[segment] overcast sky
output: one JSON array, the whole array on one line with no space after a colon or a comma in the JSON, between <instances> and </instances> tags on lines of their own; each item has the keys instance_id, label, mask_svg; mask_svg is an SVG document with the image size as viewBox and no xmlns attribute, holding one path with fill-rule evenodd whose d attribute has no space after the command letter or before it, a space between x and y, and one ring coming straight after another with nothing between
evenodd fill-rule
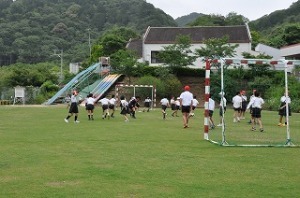
<instances>
[{"instance_id":1,"label":"overcast sky","mask_svg":"<svg viewBox=\"0 0 300 198\"><path fill-rule=\"evenodd\" d=\"M254 20L259 18L274 11L288 8L293 2L297 2L297 0L145 0L149 3L153 4L156 8L160 8L162 10L166 13L170 15L175 19L182 16L187 15L193 12L201 13L206 14L220 14L224 16L231 12L235 12L242 15L251 20Z\"/></svg>"}]
</instances>

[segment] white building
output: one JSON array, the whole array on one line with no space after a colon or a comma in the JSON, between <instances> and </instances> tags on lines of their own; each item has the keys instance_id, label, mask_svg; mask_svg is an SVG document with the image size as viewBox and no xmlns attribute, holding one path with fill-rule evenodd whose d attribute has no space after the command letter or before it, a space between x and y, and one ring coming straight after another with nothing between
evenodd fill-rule
<instances>
[{"instance_id":1,"label":"white building","mask_svg":"<svg viewBox=\"0 0 300 198\"><path fill-rule=\"evenodd\" d=\"M238 47L236 49L236 56L232 58L243 58L242 53L245 52L255 55L260 54L251 50L251 37L249 29L247 25L240 25L238 26L210 26L188 27L148 27L142 39L136 40L130 40L128 44L127 43L127 48L136 51L139 56L141 62L148 62L150 66L158 66L162 64L157 57L157 54L165 48L162 47L175 44L177 36L182 35L190 36L192 43L191 49L194 53L195 50L205 46L204 41L211 38L221 38L227 35L229 39L228 41L231 45L238 44ZM188 66L194 68L203 68L204 64L199 57L194 63L195 64Z\"/></svg>"}]
</instances>

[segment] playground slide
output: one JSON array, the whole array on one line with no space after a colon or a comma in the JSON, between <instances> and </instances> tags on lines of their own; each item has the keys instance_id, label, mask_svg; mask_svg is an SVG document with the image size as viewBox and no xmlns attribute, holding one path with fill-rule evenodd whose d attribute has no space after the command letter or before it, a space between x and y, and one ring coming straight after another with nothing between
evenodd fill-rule
<instances>
[{"instance_id":1,"label":"playground slide","mask_svg":"<svg viewBox=\"0 0 300 198\"><path fill-rule=\"evenodd\" d=\"M49 105L51 105L55 100L64 95L64 93L68 91L74 87L77 83L82 81L86 79L92 72L96 71L100 67L101 63L97 63L93 65L84 70L79 73L69 82L60 90L51 98L44 104Z\"/></svg>"},{"instance_id":2,"label":"playground slide","mask_svg":"<svg viewBox=\"0 0 300 198\"><path fill-rule=\"evenodd\" d=\"M107 76L90 92L92 93L96 96L96 100L98 100L107 92L110 87L114 85L114 83L123 75L119 74L111 74Z\"/></svg>"}]
</instances>

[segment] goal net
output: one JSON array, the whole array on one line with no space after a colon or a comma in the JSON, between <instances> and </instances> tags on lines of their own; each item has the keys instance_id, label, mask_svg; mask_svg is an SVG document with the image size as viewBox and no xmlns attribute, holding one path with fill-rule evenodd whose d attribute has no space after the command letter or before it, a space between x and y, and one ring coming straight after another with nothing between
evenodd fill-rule
<instances>
[{"instance_id":1,"label":"goal net","mask_svg":"<svg viewBox=\"0 0 300 198\"><path fill-rule=\"evenodd\" d=\"M120 101L120 96L124 95L128 102L132 97L140 97L139 106L140 104L141 109L143 109L148 106L147 105L145 102L145 101L149 102L150 107L151 109L156 107L156 90L155 86L151 85L129 85L117 84L115 88L117 101Z\"/></svg>"},{"instance_id":2,"label":"goal net","mask_svg":"<svg viewBox=\"0 0 300 198\"><path fill-rule=\"evenodd\" d=\"M300 147L300 134L298 133L300 125L300 114L296 112L298 108L291 108L299 105L299 99L293 96L293 91L300 83L293 74L295 66L300 64L300 61L290 61L282 60L278 61L247 59L249 60L226 59L221 59L208 62L211 64L217 64L217 70L212 74L208 73L214 69L207 66L206 82L205 93L206 97L205 106L204 133L204 138L215 144L226 146L272 147ZM242 66L246 70L252 70L249 67L250 64L259 67L263 65L270 65L272 71L270 75L274 75L275 81L280 80L278 86L271 83L277 83L270 80L271 85L266 86L268 81L267 76L261 76L260 82L255 76L251 76L254 82L247 82L245 75L249 73L249 71L244 72L244 75L238 76L239 71L235 71L235 77L229 76L230 69L223 69L227 67L234 67L231 69L239 70ZM260 96L256 98L256 103L258 102L258 98L262 98L264 101L261 112L261 122L257 117L254 120L250 112L250 108L245 111L241 111L233 106L232 101L236 95L244 95L247 99L246 105L248 105L251 97L256 91ZM215 102L215 107L212 118L212 123L209 117L209 95ZM282 116L280 120L279 109L283 104L286 105L286 116ZM224 104L224 99L227 99L226 109L223 108ZM292 102L285 102L290 98ZM286 96L284 101L281 100ZM242 83L237 83L238 80Z\"/></svg>"}]
</instances>

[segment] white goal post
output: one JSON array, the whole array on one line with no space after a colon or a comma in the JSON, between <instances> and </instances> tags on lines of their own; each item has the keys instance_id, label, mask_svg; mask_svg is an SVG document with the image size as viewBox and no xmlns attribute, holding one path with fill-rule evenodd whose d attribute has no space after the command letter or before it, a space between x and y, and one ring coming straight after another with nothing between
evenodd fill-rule
<instances>
[{"instance_id":1,"label":"white goal post","mask_svg":"<svg viewBox=\"0 0 300 198\"><path fill-rule=\"evenodd\" d=\"M233 146L233 145L229 145L226 140L225 129L226 124L223 124L222 129L222 141L221 143L215 142L209 139L208 130L209 132L208 101L210 93L210 79L211 63L218 63L220 64L221 74L221 93L225 92L224 87L224 77L223 79L224 71L224 65L227 64L240 64L238 65L247 64L256 64L261 65L263 64L276 65L280 64L284 66L285 80L285 95L288 96L288 68L289 66L293 66L295 64L300 64L300 60L288 60L282 59L278 60L258 59L243 59L223 58L219 58L221 59L207 60L206 59L205 86L205 102L204 109L205 107L204 128L204 139L219 144L223 146ZM286 129L286 137L287 137L285 146L297 146L292 143L289 124L288 107L289 104L287 102L287 113L286 120L287 124ZM271 146L269 145L234 145L236 146ZM223 120L224 118L224 109L223 111ZM223 94L222 95L221 97L223 97Z\"/></svg>"},{"instance_id":2,"label":"white goal post","mask_svg":"<svg viewBox=\"0 0 300 198\"><path fill-rule=\"evenodd\" d=\"M115 87L115 92L116 94L115 95L118 102L119 100L119 92L121 88L132 88L133 90L133 95L135 98L136 94L136 88L150 88L151 90L151 108L156 107L156 87L153 85L131 85L117 84Z\"/></svg>"}]
</instances>

